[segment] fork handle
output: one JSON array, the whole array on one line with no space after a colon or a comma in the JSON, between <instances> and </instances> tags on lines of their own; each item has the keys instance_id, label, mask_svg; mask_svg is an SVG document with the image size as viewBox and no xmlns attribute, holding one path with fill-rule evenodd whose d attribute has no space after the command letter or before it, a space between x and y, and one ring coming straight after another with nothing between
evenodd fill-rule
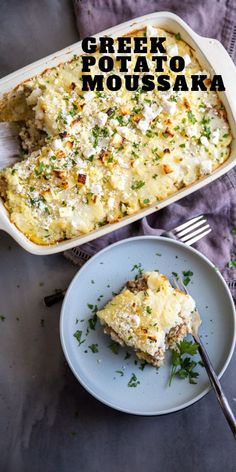
<instances>
[{"instance_id":1,"label":"fork handle","mask_svg":"<svg viewBox=\"0 0 236 472\"><path fill-rule=\"evenodd\" d=\"M227 421L231 429L235 439L236 439L236 419L226 397L222 388L219 380L214 370L208 355L203 345L199 336L195 333L193 335L195 342L199 345L198 350L203 362L211 383L221 407Z\"/></svg>"}]
</instances>

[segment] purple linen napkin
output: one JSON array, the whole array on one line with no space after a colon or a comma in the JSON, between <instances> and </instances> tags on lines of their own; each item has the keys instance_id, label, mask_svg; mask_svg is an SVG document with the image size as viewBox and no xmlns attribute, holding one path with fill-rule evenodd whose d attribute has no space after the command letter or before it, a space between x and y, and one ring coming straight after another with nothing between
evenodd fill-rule
<instances>
[{"instance_id":1,"label":"purple linen napkin","mask_svg":"<svg viewBox=\"0 0 236 472\"><path fill-rule=\"evenodd\" d=\"M235 258L236 251L235 238L231 230L236 227L236 174L235 169L224 176L200 190L160 211L156 212L148 217L81 246L65 253L66 257L80 265L91 255L106 246L121 239L138 235L159 235L164 230L168 230L201 213L206 214L213 231L206 237L196 243L195 247L209 258L220 270L229 286L234 297L236 297L236 269L227 267L230 260ZM74 0L74 4L78 29L81 38L91 35L115 25L139 16L157 11L170 11L177 14L185 20L195 31L204 36L216 38L222 42L234 61L236 61L236 0L184 0L152 0L148 1L144 0Z\"/></svg>"}]
</instances>

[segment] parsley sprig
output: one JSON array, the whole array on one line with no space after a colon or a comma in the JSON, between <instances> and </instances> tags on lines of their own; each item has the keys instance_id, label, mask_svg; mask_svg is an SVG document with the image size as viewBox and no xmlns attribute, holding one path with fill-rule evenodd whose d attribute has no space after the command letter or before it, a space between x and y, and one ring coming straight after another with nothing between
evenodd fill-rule
<instances>
[{"instance_id":1,"label":"parsley sprig","mask_svg":"<svg viewBox=\"0 0 236 472\"><path fill-rule=\"evenodd\" d=\"M171 385L172 381L175 377L180 377L178 378L184 379L188 378L190 384L197 384L196 379L200 374L194 370L195 368L200 362L195 361L189 357L184 356L188 354L192 356L196 354L198 349L198 344L187 340L184 340L177 344L177 349L172 351L172 365L171 372L169 380L169 386Z\"/></svg>"}]
</instances>

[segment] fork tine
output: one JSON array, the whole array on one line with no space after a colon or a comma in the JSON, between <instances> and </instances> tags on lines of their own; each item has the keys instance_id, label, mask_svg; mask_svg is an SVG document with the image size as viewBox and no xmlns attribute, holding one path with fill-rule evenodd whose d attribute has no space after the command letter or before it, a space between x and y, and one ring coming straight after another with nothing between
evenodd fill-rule
<instances>
[{"instance_id":1,"label":"fork tine","mask_svg":"<svg viewBox=\"0 0 236 472\"><path fill-rule=\"evenodd\" d=\"M173 284L175 287L176 288L182 291L187 294L188 293L186 288L183 283L183 280L180 278L178 278L174 276L172 279Z\"/></svg>"},{"instance_id":2,"label":"fork tine","mask_svg":"<svg viewBox=\"0 0 236 472\"><path fill-rule=\"evenodd\" d=\"M194 237L199 234L204 232L204 231L209 229L210 228L209 224L206 224L206 225L197 229L196 230L184 235L185 236L180 237L180 240L183 242L185 242L192 237Z\"/></svg>"},{"instance_id":3,"label":"fork tine","mask_svg":"<svg viewBox=\"0 0 236 472\"><path fill-rule=\"evenodd\" d=\"M200 220L201 219L205 219L206 221L206 219L205 215L201 214L203 215L200 215L191 219L184 223L180 225L175 228L175 231L179 231L186 228L196 222Z\"/></svg>"},{"instance_id":4,"label":"fork tine","mask_svg":"<svg viewBox=\"0 0 236 472\"><path fill-rule=\"evenodd\" d=\"M178 229L176 236L178 236L180 238L186 234L187 234L193 231L194 229L199 227L200 226L201 226L208 222L207 221L206 219L200 219L202 220L198 221L184 229L180 231Z\"/></svg>"},{"instance_id":5,"label":"fork tine","mask_svg":"<svg viewBox=\"0 0 236 472\"><path fill-rule=\"evenodd\" d=\"M186 241L185 240L185 244L189 246L193 244L198 241L198 240L203 238L205 236L211 232L211 228L208 229L202 233L199 234Z\"/></svg>"}]
</instances>

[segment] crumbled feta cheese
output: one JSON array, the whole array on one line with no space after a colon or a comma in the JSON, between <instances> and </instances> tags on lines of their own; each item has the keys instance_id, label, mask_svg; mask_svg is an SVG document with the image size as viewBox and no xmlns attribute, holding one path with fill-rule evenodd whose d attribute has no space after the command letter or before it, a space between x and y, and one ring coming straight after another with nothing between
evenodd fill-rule
<instances>
[{"instance_id":1,"label":"crumbled feta cheese","mask_svg":"<svg viewBox=\"0 0 236 472\"><path fill-rule=\"evenodd\" d=\"M113 126L116 127L117 125L117 120L113 119L110 119L109 124L109 125L113 127Z\"/></svg>"},{"instance_id":2,"label":"crumbled feta cheese","mask_svg":"<svg viewBox=\"0 0 236 472\"><path fill-rule=\"evenodd\" d=\"M200 169L201 175L206 175L211 173L212 171L212 161L210 160L207 160L203 161L200 165Z\"/></svg>"},{"instance_id":3,"label":"crumbled feta cheese","mask_svg":"<svg viewBox=\"0 0 236 472\"><path fill-rule=\"evenodd\" d=\"M40 104L38 103L36 107L34 107L35 115L35 119L38 120L42 120L44 117L44 112L42 108L40 108Z\"/></svg>"},{"instance_id":4,"label":"crumbled feta cheese","mask_svg":"<svg viewBox=\"0 0 236 472\"><path fill-rule=\"evenodd\" d=\"M102 188L101 184L95 184L95 183L91 185L90 189L93 194L98 195L102 194Z\"/></svg>"},{"instance_id":5,"label":"crumbled feta cheese","mask_svg":"<svg viewBox=\"0 0 236 472\"><path fill-rule=\"evenodd\" d=\"M146 132L148 130L149 126L149 121L141 119L138 123L137 126L137 128L141 130L142 132Z\"/></svg>"},{"instance_id":6,"label":"crumbled feta cheese","mask_svg":"<svg viewBox=\"0 0 236 472\"><path fill-rule=\"evenodd\" d=\"M122 157L119 157L118 160L119 165L123 168L127 169L130 168L130 163L125 161Z\"/></svg>"},{"instance_id":7,"label":"crumbled feta cheese","mask_svg":"<svg viewBox=\"0 0 236 472\"><path fill-rule=\"evenodd\" d=\"M62 140L60 139L55 139L52 144L52 148L55 150L57 150L62 149L63 145L62 147Z\"/></svg>"},{"instance_id":8,"label":"crumbled feta cheese","mask_svg":"<svg viewBox=\"0 0 236 472\"><path fill-rule=\"evenodd\" d=\"M94 99L96 95L93 91L87 91L89 92L85 92L84 95L85 102L88 102Z\"/></svg>"},{"instance_id":9,"label":"crumbled feta cheese","mask_svg":"<svg viewBox=\"0 0 236 472\"><path fill-rule=\"evenodd\" d=\"M96 124L100 127L104 126L106 123L108 118L107 114L103 112L99 112L96 117Z\"/></svg>"},{"instance_id":10,"label":"crumbled feta cheese","mask_svg":"<svg viewBox=\"0 0 236 472\"><path fill-rule=\"evenodd\" d=\"M79 157L77 159L77 164L79 168L83 168L87 167L87 163L82 159Z\"/></svg>"},{"instance_id":11,"label":"crumbled feta cheese","mask_svg":"<svg viewBox=\"0 0 236 472\"><path fill-rule=\"evenodd\" d=\"M158 107L155 103L152 107L146 104L145 103L143 113L145 120L150 121L151 121L157 117L161 111L162 109L162 107Z\"/></svg>"},{"instance_id":12,"label":"crumbled feta cheese","mask_svg":"<svg viewBox=\"0 0 236 472\"><path fill-rule=\"evenodd\" d=\"M178 54L178 48L177 44L174 43L174 44L169 45L167 48L167 52L170 57L177 56Z\"/></svg>"},{"instance_id":13,"label":"crumbled feta cheese","mask_svg":"<svg viewBox=\"0 0 236 472\"><path fill-rule=\"evenodd\" d=\"M70 115L68 114L66 117L67 126L68 124L69 126L72 122L74 118Z\"/></svg>"},{"instance_id":14,"label":"crumbled feta cheese","mask_svg":"<svg viewBox=\"0 0 236 472\"><path fill-rule=\"evenodd\" d=\"M220 129L217 128L216 130L212 132L212 138L211 140L213 144L218 144L220 136Z\"/></svg>"},{"instance_id":15,"label":"crumbled feta cheese","mask_svg":"<svg viewBox=\"0 0 236 472\"><path fill-rule=\"evenodd\" d=\"M85 158L88 158L95 154L95 151L96 153L98 148L96 148L96 152L94 148L88 148L83 150L83 154Z\"/></svg>"},{"instance_id":16,"label":"crumbled feta cheese","mask_svg":"<svg viewBox=\"0 0 236 472\"><path fill-rule=\"evenodd\" d=\"M188 127L187 125L185 129L187 136L192 137L197 135L197 130L196 125L189 125Z\"/></svg>"},{"instance_id":17,"label":"crumbled feta cheese","mask_svg":"<svg viewBox=\"0 0 236 472\"><path fill-rule=\"evenodd\" d=\"M112 139L112 141L111 141L114 146L117 146L121 144L122 142L122 136L118 133L116 133Z\"/></svg>"},{"instance_id":18,"label":"crumbled feta cheese","mask_svg":"<svg viewBox=\"0 0 236 472\"><path fill-rule=\"evenodd\" d=\"M109 197L108 200L108 205L109 209L113 209L115 204L115 198L113 197Z\"/></svg>"},{"instance_id":19,"label":"crumbled feta cheese","mask_svg":"<svg viewBox=\"0 0 236 472\"><path fill-rule=\"evenodd\" d=\"M139 316L135 314L136 315L131 316L130 319L133 325L134 324L137 328L140 324L140 318Z\"/></svg>"},{"instance_id":20,"label":"crumbled feta cheese","mask_svg":"<svg viewBox=\"0 0 236 472\"><path fill-rule=\"evenodd\" d=\"M208 138L205 136L201 136L200 139L201 144L205 145L203 146L208 146L209 144Z\"/></svg>"},{"instance_id":21,"label":"crumbled feta cheese","mask_svg":"<svg viewBox=\"0 0 236 472\"><path fill-rule=\"evenodd\" d=\"M128 127L124 126L121 126L117 127L118 134L119 133L124 137L127 139L129 139L131 137L130 134L130 129Z\"/></svg>"},{"instance_id":22,"label":"crumbled feta cheese","mask_svg":"<svg viewBox=\"0 0 236 472\"><path fill-rule=\"evenodd\" d=\"M111 183L113 187L114 188L120 190L125 190L126 184L124 176L125 175L115 174L111 176Z\"/></svg>"},{"instance_id":23,"label":"crumbled feta cheese","mask_svg":"<svg viewBox=\"0 0 236 472\"><path fill-rule=\"evenodd\" d=\"M113 102L117 104L121 104L122 102L122 98L120 96L116 96L113 98Z\"/></svg>"},{"instance_id":24,"label":"crumbled feta cheese","mask_svg":"<svg viewBox=\"0 0 236 472\"><path fill-rule=\"evenodd\" d=\"M59 208L59 211L60 217L65 218L71 218L73 212L71 207L63 207Z\"/></svg>"},{"instance_id":25,"label":"crumbled feta cheese","mask_svg":"<svg viewBox=\"0 0 236 472\"><path fill-rule=\"evenodd\" d=\"M42 94L42 90L38 87L34 89L33 90L26 100L27 102L27 104L32 105L36 104L37 102L38 97Z\"/></svg>"},{"instance_id":26,"label":"crumbled feta cheese","mask_svg":"<svg viewBox=\"0 0 236 472\"><path fill-rule=\"evenodd\" d=\"M176 102L167 100L165 97L162 97L162 102L164 110L170 114L170 115L174 115L174 114L176 110Z\"/></svg>"}]
</instances>

